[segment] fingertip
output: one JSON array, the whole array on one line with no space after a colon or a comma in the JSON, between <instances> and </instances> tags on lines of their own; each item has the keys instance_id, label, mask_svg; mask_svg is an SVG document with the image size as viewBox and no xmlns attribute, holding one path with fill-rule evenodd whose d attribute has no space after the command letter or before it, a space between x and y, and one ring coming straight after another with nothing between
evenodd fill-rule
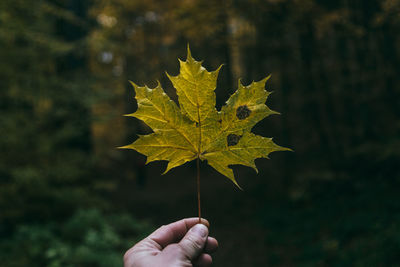
<instances>
[{"instance_id":1,"label":"fingertip","mask_svg":"<svg viewBox=\"0 0 400 267\"><path fill-rule=\"evenodd\" d=\"M208 237L207 240L205 248L204 247L205 252L209 253L213 253L217 251L219 245L217 240L216 239L212 237Z\"/></svg>"},{"instance_id":2,"label":"fingertip","mask_svg":"<svg viewBox=\"0 0 400 267\"><path fill-rule=\"evenodd\" d=\"M194 226L194 225L198 224L202 224L206 226L208 229L210 226L210 225L207 219L201 218L200 221L198 217L194 217L190 218L183 219L184 223L185 222L187 230L188 230Z\"/></svg>"},{"instance_id":3,"label":"fingertip","mask_svg":"<svg viewBox=\"0 0 400 267\"><path fill-rule=\"evenodd\" d=\"M201 218L200 222L208 228L210 227L210 225L207 219Z\"/></svg>"},{"instance_id":4,"label":"fingertip","mask_svg":"<svg viewBox=\"0 0 400 267\"><path fill-rule=\"evenodd\" d=\"M211 266L213 261L211 255L204 253L197 258L194 264L194 266L198 267L202 267Z\"/></svg>"},{"instance_id":5,"label":"fingertip","mask_svg":"<svg viewBox=\"0 0 400 267\"><path fill-rule=\"evenodd\" d=\"M179 245L186 259L193 261L195 259L204 251L204 248L206 244L208 233L208 229L205 225L201 224L197 224L189 230L179 243Z\"/></svg>"},{"instance_id":6,"label":"fingertip","mask_svg":"<svg viewBox=\"0 0 400 267\"><path fill-rule=\"evenodd\" d=\"M190 231L191 231L197 235L198 235L203 238L205 239L208 235L208 228L203 224L197 224L191 228Z\"/></svg>"}]
</instances>

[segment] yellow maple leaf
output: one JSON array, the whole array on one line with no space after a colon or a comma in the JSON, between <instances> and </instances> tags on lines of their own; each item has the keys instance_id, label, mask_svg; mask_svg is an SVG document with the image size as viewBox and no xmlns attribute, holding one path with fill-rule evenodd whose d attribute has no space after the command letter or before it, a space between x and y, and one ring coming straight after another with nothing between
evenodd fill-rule
<instances>
[{"instance_id":1,"label":"yellow maple leaf","mask_svg":"<svg viewBox=\"0 0 400 267\"><path fill-rule=\"evenodd\" d=\"M135 117L146 123L155 132L148 135L141 135L134 143L120 148L133 149L147 156L147 163L158 160L165 160L169 162L165 173L173 168L195 159L205 160L216 170L230 179L239 187L236 181L232 169L228 166L238 164L251 167L257 171L254 159L259 158L268 158L269 152L291 150L273 143L272 138L267 138L250 133L253 126L261 120L270 115L280 113L270 110L265 103L270 92L265 91L265 85L270 76L246 86L242 85L239 79L237 91L230 98L219 112L215 107L216 100L214 91L221 66L215 71L209 72L197 61L191 56L189 47L186 61L180 61L180 73L176 77L167 74L178 94L179 107L167 96L159 83L156 87L152 89L146 86L142 87L132 83L134 87L138 104L137 112L125 115Z\"/></svg>"}]
</instances>

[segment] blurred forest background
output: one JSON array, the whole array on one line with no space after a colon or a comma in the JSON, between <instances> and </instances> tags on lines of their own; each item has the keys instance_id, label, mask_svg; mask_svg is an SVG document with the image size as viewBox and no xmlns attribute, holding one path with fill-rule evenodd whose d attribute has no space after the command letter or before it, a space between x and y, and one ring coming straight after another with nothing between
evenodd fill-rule
<instances>
[{"instance_id":1,"label":"blurred forest background","mask_svg":"<svg viewBox=\"0 0 400 267\"><path fill-rule=\"evenodd\" d=\"M0 5L0 249L1 266L121 266L123 253L138 240L160 225L197 214L195 175L195 167L191 162L162 176L166 162L144 165L145 158L136 152L116 149L135 140L137 134L147 133L149 129L138 120L121 116L136 110L133 90L127 81L154 86L158 78L172 99L177 99L174 91L164 72L178 74L178 58L185 59L187 42L191 47L193 56L212 71L224 62L216 91L218 109L235 89L239 77L246 84L272 74L266 89L274 91L266 104L283 115L269 117L257 125L254 132L271 137L279 144L294 149L294 153L273 153L270 160L258 159L259 174L248 168L235 166L234 170L244 191L240 191L228 180L205 164L201 164L203 213L211 224L211 234L219 240L220 250L214 257L215 266L390 266L400 264L400 160L400 2L395 0L228 0L224 1L182 0L155 1L121 0L1 0Z\"/></svg>"}]
</instances>

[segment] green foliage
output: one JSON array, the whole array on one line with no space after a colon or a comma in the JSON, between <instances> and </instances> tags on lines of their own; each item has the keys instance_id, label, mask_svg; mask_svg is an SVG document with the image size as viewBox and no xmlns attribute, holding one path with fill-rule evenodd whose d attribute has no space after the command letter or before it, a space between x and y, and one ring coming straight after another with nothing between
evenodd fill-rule
<instances>
[{"instance_id":1,"label":"green foliage","mask_svg":"<svg viewBox=\"0 0 400 267\"><path fill-rule=\"evenodd\" d=\"M85 29L81 19L72 10L51 1L41 1L34 4L25 0L1 1L0 6L0 88L0 104L1 108L0 127L3 135L0 141L0 211L0 223L12 224L28 220L46 220L53 216L69 216L79 203L83 202L87 205L99 205L101 201L95 195L92 189L94 184L92 176L95 159L91 154L90 145L90 132L91 118L89 113L90 105L94 98L90 91L90 76L84 63L86 59L82 49L84 43ZM68 35L60 32L60 27L68 32Z\"/></svg>"},{"instance_id":2,"label":"green foliage","mask_svg":"<svg viewBox=\"0 0 400 267\"><path fill-rule=\"evenodd\" d=\"M127 214L123 214L105 215L98 210L94 209L80 210L70 218L63 223L29 224L20 225L10 238L0 241L0 259L3 266L47 266L51 267L66 266L121 266L123 253L136 242L144 237L152 230L148 223L138 221Z\"/></svg>"}]
</instances>

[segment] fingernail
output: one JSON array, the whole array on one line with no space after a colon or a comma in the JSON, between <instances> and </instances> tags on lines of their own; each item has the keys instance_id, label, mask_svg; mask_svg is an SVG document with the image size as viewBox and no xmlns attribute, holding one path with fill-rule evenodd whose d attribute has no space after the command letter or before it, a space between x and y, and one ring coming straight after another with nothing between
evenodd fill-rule
<instances>
[{"instance_id":1,"label":"fingernail","mask_svg":"<svg viewBox=\"0 0 400 267\"><path fill-rule=\"evenodd\" d=\"M206 237L208 234L208 229L205 225L201 224L197 224L193 227L192 227L191 231L192 231L197 234L198 234L202 237Z\"/></svg>"}]
</instances>

